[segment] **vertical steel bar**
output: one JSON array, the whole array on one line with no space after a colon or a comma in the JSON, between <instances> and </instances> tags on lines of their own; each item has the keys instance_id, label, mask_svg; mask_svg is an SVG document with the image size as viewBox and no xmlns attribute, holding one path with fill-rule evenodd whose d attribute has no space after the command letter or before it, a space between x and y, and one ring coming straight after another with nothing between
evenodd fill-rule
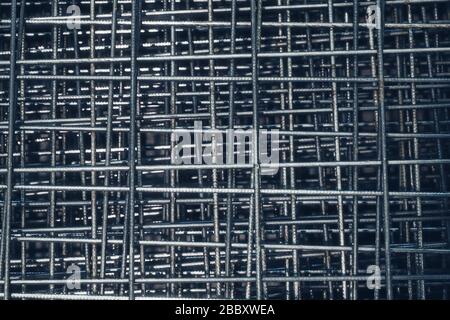
<instances>
[{"instance_id":1,"label":"vertical steel bar","mask_svg":"<svg viewBox=\"0 0 450 320\"><path fill-rule=\"evenodd\" d=\"M7 154L6 167L7 171L6 178L6 182L5 201L3 209L2 229L0 263L0 276L2 275L2 271L1 267L4 266L3 289L4 299L10 299L10 263L11 219L13 208L12 204L13 198L14 176L14 151L15 141L16 103L16 44L16 36L17 0L11 0L10 52L9 77L8 97L9 101L8 112L8 125Z\"/></svg>"},{"instance_id":2,"label":"vertical steel bar","mask_svg":"<svg viewBox=\"0 0 450 320\"><path fill-rule=\"evenodd\" d=\"M256 299L262 299L262 258L261 237L263 225L261 220L260 185L261 172L259 154L259 129L258 78L258 71L259 65L257 56L259 51L259 43L261 32L260 22L261 14L261 0L251 0L251 38L252 72L252 95L253 131L252 138L251 155L253 167L253 171L252 175L254 194L254 203L253 214L255 218L255 254L256 264L255 268L256 274Z\"/></svg>"},{"instance_id":3,"label":"vertical steel bar","mask_svg":"<svg viewBox=\"0 0 450 320\"><path fill-rule=\"evenodd\" d=\"M384 88L384 55L383 51L384 47L384 20L385 0L377 0L377 4L380 24L377 30L377 47L378 69L378 79L379 105L380 109L379 114L379 139L381 146L382 176L383 205L384 225L385 262L386 297L390 301L393 297L392 289L391 266L390 237L389 195L388 175L387 150L387 135Z\"/></svg>"},{"instance_id":4,"label":"vertical steel bar","mask_svg":"<svg viewBox=\"0 0 450 320\"><path fill-rule=\"evenodd\" d=\"M137 63L137 59L140 43L140 1L133 1L131 8L131 61L130 78L131 82L130 89L130 121L129 144L129 157L128 161L129 171L129 183L128 183L130 190L128 198L127 213L126 213L129 217L129 280L128 295L130 300L134 300L134 224L135 194L136 152L135 148L136 144L136 111L139 106L137 104L138 78L139 68Z\"/></svg>"},{"instance_id":5,"label":"vertical steel bar","mask_svg":"<svg viewBox=\"0 0 450 320\"><path fill-rule=\"evenodd\" d=\"M113 80L110 80L108 86L108 93L107 122L105 160L105 166L109 166L111 163L111 146L113 141L112 132L113 105L114 85ZM101 254L100 279L105 279L106 252L107 242L108 214L108 210L109 192L104 192L103 197L102 231ZM110 54L111 58L115 58L116 39L117 17L117 0L113 0L112 7L111 43ZM110 172L105 172L104 185L108 188L110 181ZM114 76L114 63L112 61L109 67L110 68L109 72L110 76ZM102 283L100 293L104 294L104 286Z\"/></svg>"}]
</instances>

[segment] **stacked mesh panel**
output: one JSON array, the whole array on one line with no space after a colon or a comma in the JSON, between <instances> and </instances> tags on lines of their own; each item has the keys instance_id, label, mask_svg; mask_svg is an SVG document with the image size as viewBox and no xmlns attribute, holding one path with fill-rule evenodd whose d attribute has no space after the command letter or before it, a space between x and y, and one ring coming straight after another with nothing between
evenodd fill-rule
<instances>
[{"instance_id":1,"label":"stacked mesh panel","mask_svg":"<svg viewBox=\"0 0 450 320\"><path fill-rule=\"evenodd\" d=\"M2 298L77 299L219 298L274 299L448 299L450 284L450 190L450 2L443 0L298 0L128 0L22 1L0 0L0 183L1 219L0 286ZM262 174L269 166L263 162L258 143L246 143L247 163L174 164L175 132L194 133L199 121L205 131L250 130L256 135L263 130L277 130L279 137L270 152L280 155L276 174ZM199 142L205 148L217 143L216 138ZM234 158L243 149L233 149Z\"/></svg>"}]
</instances>

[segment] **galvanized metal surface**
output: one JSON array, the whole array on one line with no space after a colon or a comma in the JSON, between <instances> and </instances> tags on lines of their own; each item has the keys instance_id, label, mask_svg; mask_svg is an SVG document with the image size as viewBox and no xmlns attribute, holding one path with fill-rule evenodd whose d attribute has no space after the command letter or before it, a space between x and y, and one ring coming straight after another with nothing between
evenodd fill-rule
<instances>
[{"instance_id":1,"label":"galvanized metal surface","mask_svg":"<svg viewBox=\"0 0 450 320\"><path fill-rule=\"evenodd\" d=\"M450 179L450 2L441 0L379 0L375 1L317 0L156 0L0 1L0 185L1 217L0 286L2 298L54 299L249 298L268 299L448 299L450 284L450 220L448 183ZM252 129L255 134L264 129L278 129L280 164L276 175L264 175L257 141L248 146L253 160L246 164L173 164L171 135L180 130L195 130L195 121L202 121L203 128L221 131ZM70 16L67 7L79 6L80 17ZM373 286L378 269L382 286ZM378 20L369 20L374 11Z\"/></svg>"}]
</instances>

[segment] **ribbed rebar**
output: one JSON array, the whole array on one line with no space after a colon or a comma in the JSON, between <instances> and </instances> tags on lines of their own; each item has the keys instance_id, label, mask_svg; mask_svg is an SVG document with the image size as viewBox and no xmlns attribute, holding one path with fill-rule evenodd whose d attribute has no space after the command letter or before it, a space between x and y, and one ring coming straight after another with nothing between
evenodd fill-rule
<instances>
[{"instance_id":1,"label":"ribbed rebar","mask_svg":"<svg viewBox=\"0 0 450 320\"><path fill-rule=\"evenodd\" d=\"M448 299L450 286L450 60L450 3L446 0L185 0L50 0L32 1L0 0L0 199L1 209L0 258L0 297L7 299L139 299L168 298L287 299ZM181 161L177 162L178 136L191 137ZM238 134L251 134L252 139L234 143ZM263 133L276 133L265 148Z\"/></svg>"}]
</instances>

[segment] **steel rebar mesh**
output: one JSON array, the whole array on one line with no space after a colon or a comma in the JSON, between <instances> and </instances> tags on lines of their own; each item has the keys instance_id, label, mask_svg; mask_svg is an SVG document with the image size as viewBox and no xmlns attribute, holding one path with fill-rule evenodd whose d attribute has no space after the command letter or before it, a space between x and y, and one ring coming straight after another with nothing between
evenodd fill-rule
<instances>
[{"instance_id":1,"label":"steel rebar mesh","mask_svg":"<svg viewBox=\"0 0 450 320\"><path fill-rule=\"evenodd\" d=\"M450 284L449 166L450 162L450 2L445 0L184 0L79 0L1 1L0 6L0 171L2 212L0 287L4 298L181 298L374 299L448 299ZM279 146L270 151L279 153L279 169L275 175L265 175L256 143L247 143L247 153L254 155L250 164L173 164L173 132L195 129L195 121L201 121L204 130L279 129ZM380 267L381 287L368 285L376 269ZM67 9L75 4L81 11L73 17ZM366 20L375 12L375 23ZM214 145L210 138L202 147Z\"/></svg>"}]
</instances>

